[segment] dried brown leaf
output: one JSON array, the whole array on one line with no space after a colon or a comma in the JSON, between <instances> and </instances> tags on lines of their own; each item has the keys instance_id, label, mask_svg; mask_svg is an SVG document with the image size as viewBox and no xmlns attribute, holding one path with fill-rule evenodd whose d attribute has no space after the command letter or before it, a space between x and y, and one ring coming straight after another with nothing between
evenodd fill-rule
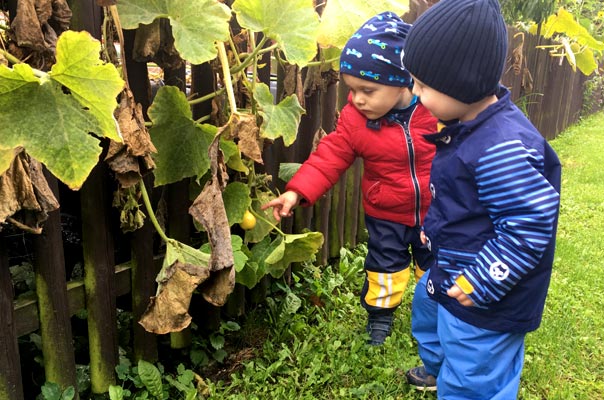
<instances>
[{"instance_id":1,"label":"dried brown leaf","mask_svg":"<svg viewBox=\"0 0 604 400\"><path fill-rule=\"evenodd\" d=\"M235 284L235 266L216 271L211 273L210 278L205 281L200 288L200 291L205 300L211 304L218 307L223 306L226 302L229 295L233 292Z\"/></svg>"},{"instance_id":2,"label":"dried brown leaf","mask_svg":"<svg viewBox=\"0 0 604 400\"><path fill-rule=\"evenodd\" d=\"M160 46L160 30L159 19L155 19L152 23L146 25L141 23L136 31L133 52L133 59L139 62L148 62L152 61Z\"/></svg>"},{"instance_id":3,"label":"dried brown leaf","mask_svg":"<svg viewBox=\"0 0 604 400\"><path fill-rule=\"evenodd\" d=\"M36 50L42 50L45 48L44 39L44 35L41 27L42 23L35 7L40 6L43 22L46 22L52 13L50 0L46 0L41 2L37 0L22 0L17 3L17 14L10 24L15 34L18 46L27 47ZM44 8L49 10L45 13ZM45 18L44 14L48 14Z\"/></svg>"},{"instance_id":4,"label":"dried brown leaf","mask_svg":"<svg viewBox=\"0 0 604 400\"><path fill-rule=\"evenodd\" d=\"M162 287L161 291L158 295L151 298L147 309L139 321L146 331L158 334L163 334L180 331L188 326L192 319L188 312L191 298L194 291L200 283L204 281L209 277L210 271L206 268L190 264L182 263L177 261L169 267L166 273L166 277L162 283Z\"/></svg>"},{"instance_id":5,"label":"dried brown leaf","mask_svg":"<svg viewBox=\"0 0 604 400\"><path fill-rule=\"evenodd\" d=\"M219 147L220 135L217 134L209 148L209 152L212 177L206 184L201 193L195 200L189 209L189 213L203 226L208 235L211 251L210 268L212 272L210 281L201 291L204 298L216 306L222 306L233 289L235 280L234 271L234 263L230 229L222 197L222 192L226 186L228 179L222 153Z\"/></svg>"},{"instance_id":6,"label":"dried brown leaf","mask_svg":"<svg viewBox=\"0 0 604 400\"><path fill-rule=\"evenodd\" d=\"M219 129L218 134L228 139L238 139L238 147L241 153L242 153L251 159L263 165L261 146L260 131L256 123L256 117L252 114L233 114L228 123Z\"/></svg>"},{"instance_id":7,"label":"dried brown leaf","mask_svg":"<svg viewBox=\"0 0 604 400\"><path fill-rule=\"evenodd\" d=\"M130 187L135 184L146 174L155 168L155 164L150 155L157 151L151 140L147 129L144 122L141 105L136 103L132 93L129 89L125 89L121 96L120 106L116 111L116 117L123 139L123 143L110 141L108 152L105 160L114 172L121 186L125 188Z\"/></svg>"},{"instance_id":8,"label":"dried brown leaf","mask_svg":"<svg viewBox=\"0 0 604 400\"><path fill-rule=\"evenodd\" d=\"M301 106L305 108L305 99L300 68L295 65L289 65L289 64L284 67L284 79L283 83L284 87L281 99L285 98L290 95L295 94Z\"/></svg>"},{"instance_id":9,"label":"dried brown leaf","mask_svg":"<svg viewBox=\"0 0 604 400\"><path fill-rule=\"evenodd\" d=\"M69 29L70 27L72 16L72 12L66 0L52 0L52 12L51 23L58 28L59 32L60 33Z\"/></svg>"},{"instance_id":10,"label":"dried brown leaf","mask_svg":"<svg viewBox=\"0 0 604 400\"><path fill-rule=\"evenodd\" d=\"M42 166L39 162L29 156L20 148L15 150L15 157L9 168L0 178L0 224L9 220L22 229L35 233L41 233L43 224L48 217L48 213L59 208L59 204L44 176Z\"/></svg>"}]
</instances>

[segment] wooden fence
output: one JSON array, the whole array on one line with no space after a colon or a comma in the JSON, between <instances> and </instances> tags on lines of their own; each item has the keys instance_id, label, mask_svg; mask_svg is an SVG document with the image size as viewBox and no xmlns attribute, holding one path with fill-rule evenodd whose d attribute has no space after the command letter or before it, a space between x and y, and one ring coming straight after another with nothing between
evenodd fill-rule
<instances>
[{"instance_id":1,"label":"wooden fence","mask_svg":"<svg viewBox=\"0 0 604 400\"><path fill-rule=\"evenodd\" d=\"M93 393L103 393L115 379L114 368L117 362L116 302L124 297L133 314L132 345L136 359L158 360L158 337L146 332L136 322L145 310L149 297L154 295L159 253L154 243L155 237L149 223L133 234L122 235L116 227L118 219L110 205L113 183L104 167L99 164L80 192L69 192L50 175L48 179L61 201L61 210L52 212L42 235L37 237L14 231L0 231L0 397L10 400L32 399L39 388L30 381L35 362L21 355L18 338L38 331L42 338L43 367L46 379L67 387L76 383L76 363L73 350L72 315L84 309L95 318L88 318L90 374L97 386L92 388ZM511 89L514 98L546 138L552 139L562 130L578 120L583 103L583 87L586 77L535 47L543 41L539 38L511 31L509 59L503 83ZM307 228L323 232L326 240L318 261L324 264L338 257L341 246L353 246L366 239L360 199L360 177L363 166L357 161L330 192L312 208L298 209L294 218L284 222L284 231L292 232ZM306 98L306 113L303 117L297 142L288 148L278 141L264 152L265 170L274 176L276 189L283 189L283 183L276 178L280 162L303 162L311 150L315 133L320 128L328 132L335 127L338 99L345 98L345 88L328 79L324 91L311 93ZM186 243L191 235L187 186L185 182L164 187L168 204L169 235ZM245 312L245 303L263 298L266 282L250 292L238 286L225 307L218 309L198 299L194 306L208 328L216 327L223 313L239 315ZM28 259L34 266L36 292L15 298L9 267ZM149 83L147 65L126 58L131 83L136 98L146 110L149 105ZM75 26L98 33L100 15L95 7L88 9L83 5L82 15L89 16L75 21ZM200 77L207 76L207 66L192 66L192 90L203 95L213 89ZM66 240L65 220L70 215L75 217L78 227L72 229L79 237L74 246ZM184 69L164 71L166 83L182 84ZM84 265L85 278L69 280L74 259ZM133 31L125 32L125 53L133 44ZM52 313L40 314L39 302L50 304ZM179 337L170 338L174 347L179 347ZM194 109L194 114L205 115L209 110ZM147 181L147 186L150 191L153 183ZM181 344L186 346L186 333ZM271 76L262 76L267 83Z\"/></svg>"}]
</instances>

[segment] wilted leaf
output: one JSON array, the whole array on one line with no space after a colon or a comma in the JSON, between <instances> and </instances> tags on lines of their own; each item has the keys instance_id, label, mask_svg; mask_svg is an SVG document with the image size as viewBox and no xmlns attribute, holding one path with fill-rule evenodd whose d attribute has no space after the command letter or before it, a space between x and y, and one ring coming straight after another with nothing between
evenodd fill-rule
<instances>
[{"instance_id":1,"label":"wilted leaf","mask_svg":"<svg viewBox=\"0 0 604 400\"><path fill-rule=\"evenodd\" d=\"M188 326L192 319L188 312L190 301L192 294L202 279L194 274L186 270L189 266L185 264L175 263L173 267L173 270L161 293L157 296L151 298L147 309L140 319L139 323L149 332L160 334L180 331Z\"/></svg>"},{"instance_id":2,"label":"wilted leaf","mask_svg":"<svg viewBox=\"0 0 604 400\"><path fill-rule=\"evenodd\" d=\"M217 0L157 0L153 1L143 0L120 0L117 6L122 26L126 29L136 29L139 24L149 24L154 20L161 17L169 18L176 47L182 57L194 64L201 64L216 58L217 50L215 46L215 41L227 41L229 37L229 21L231 17L231 11L228 6Z\"/></svg>"},{"instance_id":3,"label":"wilted leaf","mask_svg":"<svg viewBox=\"0 0 604 400\"><path fill-rule=\"evenodd\" d=\"M195 289L210 276L209 255L175 240L170 240L166 243L167 247L162 270L157 278L159 284L157 296L151 298L150 303L139 322L147 331L159 334L180 331L189 325L191 320L188 310L191 298Z\"/></svg>"},{"instance_id":4,"label":"wilted leaf","mask_svg":"<svg viewBox=\"0 0 604 400\"><path fill-rule=\"evenodd\" d=\"M250 191L249 187L245 184L241 182L233 182L228 184L222 194L225 208L229 224L230 225L241 222L243 220L243 216L245 212L251 204Z\"/></svg>"},{"instance_id":5,"label":"wilted leaf","mask_svg":"<svg viewBox=\"0 0 604 400\"><path fill-rule=\"evenodd\" d=\"M56 63L52 68L50 74L51 78L68 88L71 93L80 103L84 107L88 108L94 117L98 120L102 131L97 133L117 141L121 141L121 137L117 129L117 124L112 114L117 107L116 98L124 87L124 83L114 65L109 63L103 63L99 56L101 48L99 41L95 39L87 32L66 31L59 38L57 44Z\"/></svg>"},{"instance_id":6,"label":"wilted leaf","mask_svg":"<svg viewBox=\"0 0 604 400\"><path fill-rule=\"evenodd\" d=\"M198 125L192 119L192 113L184 93L174 86L163 86L158 92L148 112L153 124L150 132L151 138L157 149L154 159L156 163L154 186L164 185L176 182L188 177L194 177L199 178L205 174L210 167L210 159L208 153L209 146L218 129L211 125Z\"/></svg>"},{"instance_id":7,"label":"wilted leaf","mask_svg":"<svg viewBox=\"0 0 604 400\"><path fill-rule=\"evenodd\" d=\"M259 130L256 123L256 116L252 114L245 114L233 113L226 124L219 128L219 133L224 140L238 139L238 143L237 145L240 151L248 157L257 162L262 164L261 150L259 144Z\"/></svg>"},{"instance_id":8,"label":"wilted leaf","mask_svg":"<svg viewBox=\"0 0 604 400\"><path fill-rule=\"evenodd\" d=\"M18 45L36 50L43 50L45 46L44 36L42 31L40 19L38 17L36 9L36 3L32 0L20 1L17 4L17 13L11 24L12 29L14 30ZM50 0L46 0L46 4L42 3L39 5L40 10L47 9L46 15L43 19L47 20L52 9L50 4Z\"/></svg>"},{"instance_id":9,"label":"wilted leaf","mask_svg":"<svg viewBox=\"0 0 604 400\"><path fill-rule=\"evenodd\" d=\"M373 1L361 0L329 0L326 5L321 16L321 22L317 41L323 46L333 46L341 49L356 30L360 28L363 23L375 15L385 11L390 11L394 12L398 15L402 15L409 10L409 1L385 0L377 0Z\"/></svg>"},{"instance_id":10,"label":"wilted leaf","mask_svg":"<svg viewBox=\"0 0 604 400\"><path fill-rule=\"evenodd\" d=\"M285 235L284 239L280 246L268 256L266 261L268 265L267 270L273 277L277 278L282 276L284 272L291 263L311 260L323 244L323 235L319 232L309 232L300 234L291 234Z\"/></svg>"},{"instance_id":11,"label":"wilted leaf","mask_svg":"<svg viewBox=\"0 0 604 400\"><path fill-rule=\"evenodd\" d=\"M213 305L220 306L224 305L228 296L234 288L235 282L235 274L233 254L231 243L230 226L228 222L221 192L225 188L228 177L222 157L222 153L219 149L220 135L217 135L210 146L209 152L212 175L202 191L189 208L189 212L197 222L201 223L208 234L209 241L211 248L211 265L212 275L200 290L204 298Z\"/></svg>"},{"instance_id":12,"label":"wilted leaf","mask_svg":"<svg viewBox=\"0 0 604 400\"><path fill-rule=\"evenodd\" d=\"M252 114L240 114L236 126L236 135L239 139L237 144L241 153L258 163L263 165L262 154L259 141L260 131L256 123L256 116Z\"/></svg>"},{"instance_id":13,"label":"wilted leaf","mask_svg":"<svg viewBox=\"0 0 604 400\"><path fill-rule=\"evenodd\" d=\"M32 157L41 162L58 178L74 190L79 189L97 163L101 149L98 139L88 133L101 131L98 121L89 110L84 109L80 103L70 94L65 92L58 82L46 79L42 81L35 76L31 67L26 64L16 64L12 70L0 64L0 148L6 149L23 146Z\"/></svg>"},{"instance_id":14,"label":"wilted leaf","mask_svg":"<svg viewBox=\"0 0 604 400\"><path fill-rule=\"evenodd\" d=\"M317 50L316 45L319 23L319 18L314 9L313 0L280 0L277 7L274 0L236 0L232 6L237 15L237 19L240 25L255 32L262 32L268 37L276 41L284 53L286 59L291 63L304 67L315 57Z\"/></svg>"},{"instance_id":15,"label":"wilted leaf","mask_svg":"<svg viewBox=\"0 0 604 400\"><path fill-rule=\"evenodd\" d=\"M275 106L273 103L273 97L267 84L258 84L254 92L254 99L258 102L260 115L264 118L260 130L261 136L270 139L275 139L282 136L285 146L291 145L296 139L298 128L302 115L306 112L300 105L296 96L292 95L287 97Z\"/></svg>"},{"instance_id":16,"label":"wilted leaf","mask_svg":"<svg viewBox=\"0 0 604 400\"><path fill-rule=\"evenodd\" d=\"M221 270L212 272L209 278L201 285L200 290L203 297L207 302L217 307L223 306L226 302L229 295L233 292L235 284L235 278L236 272L234 266L229 267Z\"/></svg>"},{"instance_id":17,"label":"wilted leaf","mask_svg":"<svg viewBox=\"0 0 604 400\"><path fill-rule=\"evenodd\" d=\"M41 233L42 225L48 217L48 213L59 208L59 204L44 177L41 164L27 155L22 149L15 149L15 155L9 167L0 177L0 225L8 220L20 228L36 234ZM5 152L0 150L0 154Z\"/></svg>"},{"instance_id":18,"label":"wilted leaf","mask_svg":"<svg viewBox=\"0 0 604 400\"><path fill-rule=\"evenodd\" d=\"M141 178L155 167L151 154L157 151L150 139L149 134L146 128L141 105L135 102L132 92L127 88L122 94L120 106L116 113L118 122L123 138L123 142L111 141L109 147L105 160L116 175L117 178L123 188L127 188L132 186L139 182Z\"/></svg>"}]
</instances>

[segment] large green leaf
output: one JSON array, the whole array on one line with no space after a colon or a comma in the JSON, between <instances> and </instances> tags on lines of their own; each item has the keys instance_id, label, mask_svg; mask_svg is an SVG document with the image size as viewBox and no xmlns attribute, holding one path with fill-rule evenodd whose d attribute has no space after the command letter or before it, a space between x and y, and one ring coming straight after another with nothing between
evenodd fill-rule
<instances>
[{"instance_id":1,"label":"large green leaf","mask_svg":"<svg viewBox=\"0 0 604 400\"><path fill-rule=\"evenodd\" d=\"M228 221L230 226L243 220L243 215L250 205L252 201L250 197L250 189L245 183L239 182L230 182L226 187L222 194Z\"/></svg>"},{"instance_id":2,"label":"large green leaf","mask_svg":"<svg viewBox=\"0 0 604 400\"><path fill-rule=\"evenodd\" d=\"M296 96L291 95L282 100L279 104L274 105L273 96L269 88L266 84L257 84L254 91L254 97L259 106L259 112L263 119L260 129L260 136L271 139L275 139L282 136L285 146L291 145L296 139L299 124L302 116L305 112L304 108L300 105Z\"/></svg>"},{"instance_id":3,"label":"large green leaf","mask_svg":"<svg viewBox=\"0 0 604 400\"><path fill-rule=\"evenodd\" d=\"M0 148L5 149L23 146L30 155L42 163L59 179L72 189L79 189L98 160L101 149L99 141L89 133L101 131L98 120L90 111L86 109L56 81L46 78L40 79L35 76L33 70L26 64L16 64L12 70L0 64L0 139Z\"/></svg>"},{"instance_id":4,"label":"large green leaf","mask_svg":"<svg viewBox=\"0 0 604 400\"><path fill-rule=\"evenodd\" d=\"M231 242L233 250L233 255L235 271L238 272L244 269L246 263L248 259L247 254L242 249L246 247L243 244L243 240L240 236L236 235L231 235Z\"/></svg>"},{"instance_id":5,"label":"large green leaf","mask_svg":"<svg viewBox=\"0 0 604 400\"><path fill-rule=\"evenodd\" d=\"M264 275L264 273L260 274L259 272L259 267L257 262L250 261L248 260L244 266L240 271L237 271L236 278L236 282L245 286L249 289L252 289L259 281Z\"/></svg>"},{"instance_id":6,"label":"large green leaf","mask_svg":"<svg viewBox=\"0 0 604 400\"><path fill-rule=\"evenodd\" d=\"M585 27L575 20L574 16L563 8L560 8L557 13L549 17L543 25L541 29L542 34L545 38L549 38L557 33L561 33L580 44L580 45L584 45L594 50L603 51L604 49L604 42L598 40L591 35ZM533 25L529 31L532 33L536 33L537 29L537 25Z\"/></svg>"},{"instance_id":7,"label":"large green leaf","mask_svg":"<svg viewBox=\"0 0 604 400\"><path fill-rule=\"evenodd\" d=\"M236 274L236 281L251 289L266 275L266 259L281 242L281 237L273 242L269 236L266 236L263 240L253 246L250 250L250 255L243 269Z\"/></svg>"},{"instance_id":8,"label":"large green leaf","mask_svg":"<svg viewBox=\"0 0 604 400\"><path fill-rule=\"evenodd\" d=\"M300 234L291 234L285 235L284 239L279 245L266 259L267 267L267 272L276 278L280 277L291 263L295 262L299 262L312 260L316 253L321 247L323 243L323 236L321 232L308 232Z\"/></svg>"},{"instance_id":9,"label":"large green leaf","mask_svg":"<svg viewBox=\"0 0 604 400\"><path fill-rule=\"evenodd\" d=\"M154 184L158 186L176 182L188 177L200 178L209 170L210 164L208 148L218 129L211 125L198 125L192 119L192 113L184 93L174 86L163 86L158 92L148 112L153 124L149 134L157 150L153 156L156 163Z\"/></svg>"},{"instance_id":10,"label":"large green leaf","mask_svg":"<svg viewBox=\"0 0 604 400\"><path fill-rule=\"evenodd\" d=\"M286 58L291 63L304 67L315 57L317 50L316 46L319 24L319 18L314 9L312 0L265 0L235 0L232 7L236 13L239 24L243 27L256 32L261 32L278 43Z\"/></svg>"},{"instance_id":11,"label":"large green leaf","mask_svg":"<svg viewBox=\"0 0 604 400\"><path fill-rule=\"evenodd\" d=\"M557 13L549 17L542 25L540 33L546 38L553 38L566 48L566 58L574 70L576 65L583 74L590 75L598 69L598 63L596 58L596 54L601 54L604 49L604 42L600 41L593 37L585 27L575 20L574 16L563 8L560 8ZM538 30L538 25L534 24L529 29L529 33L536 34ZM581 49L577 52L572 52L574 47Z\"/></svg>"},{"instance_id":12,"label":"large green leaf","mask_svg":"<svg viewBox=\"0 0 604 400\"><path fill-rule=\"evenodd\" d=\"M199 64L215 59L217 52L215 41L227 41L229 37L229 21L231 17L231 11L228 6L216 0L121 0L118 3L118 11L122 25L125 29L136 29L139 24L148 24L157 18L169 18L174 38L174 45L182 57L194 64Z\"/></svg>"},{"instance_id":13,"label":"large green leaf","mask_svg":"<svg viewBox=\"0 0 604 400\"><path fill-rule=\"evenodd\" d=\"M321 22L319 30L318 41L322 46L333 46L341 49L353 33L366 21L373 16L385 11L391 11L400 16L409 10L409 0L329 0L326 5L321 17Z\"/></svg>"},{"instance_id":14,"label":"large green leaf","mask_svg":"<svg viewBox=\"0 0 604 400\"><path fill-rule=\"evenodd\" d=\"M89 108L94 117L100 122L101 132L96 132L117 141L121 140L113 114L117 106L116 98L124 86L124 82L113 64L103 63L99 57L101 47L99 41L95 39L87 32L66 31L59 38L57 43L56 64L51 68L50 77L68 88L72 95L85 107Z\"/></svg>"}]
</instances>

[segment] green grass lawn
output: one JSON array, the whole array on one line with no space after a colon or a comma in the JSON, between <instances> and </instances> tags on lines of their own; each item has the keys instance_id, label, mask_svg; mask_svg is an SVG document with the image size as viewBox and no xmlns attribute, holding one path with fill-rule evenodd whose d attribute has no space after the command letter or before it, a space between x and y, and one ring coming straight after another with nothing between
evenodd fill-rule
<instances>
[{"instance_id":1,"label":"green grass lawn","mask_svg":"<svg viewBox=\"0 0 604 400\"><path fill-rule=\"evenodd\" d=\"M543 322L540 329L528 335L526 357L521 396L525 399L604 399L604 299L602 295L604 288L604 171L604 114L600 113L588 118L567 130L551 143L561 159L563 168L562 195L555 264Z\"/></svg>"},{"instance_id":2,"label":"green grass lawn","mask_svg":"<svg viewBox=\"0 0 604 400\"><path fill-rule=\"evenodd\" d=\"M376 348L365 345L364 325L366 316L359 304L357 294L362 278L363 249L352 252L344 252L340 266L319 268L309 266L297 274L293 288L282 285L272 293L268 303L251 314L239 333L239 339L254 348L253 357L239 357L239 368L233 368L230 377L210 383L211 399L435 399L436 395L411 390L405 382L404 371L419 364L414 341L410 333L410 303L413 286L408 289L403 304L397 311L394 332L384 346ZM604 169L604 112L590 117L562 133L552 144L560 156L563 166L562 203L554 270L542 326L527 336L525 365L519 399L604 399ZM259 346L258 338L266 338ZM235 351L230 359L238 357Z\"/></svg>"}]
</instances>

